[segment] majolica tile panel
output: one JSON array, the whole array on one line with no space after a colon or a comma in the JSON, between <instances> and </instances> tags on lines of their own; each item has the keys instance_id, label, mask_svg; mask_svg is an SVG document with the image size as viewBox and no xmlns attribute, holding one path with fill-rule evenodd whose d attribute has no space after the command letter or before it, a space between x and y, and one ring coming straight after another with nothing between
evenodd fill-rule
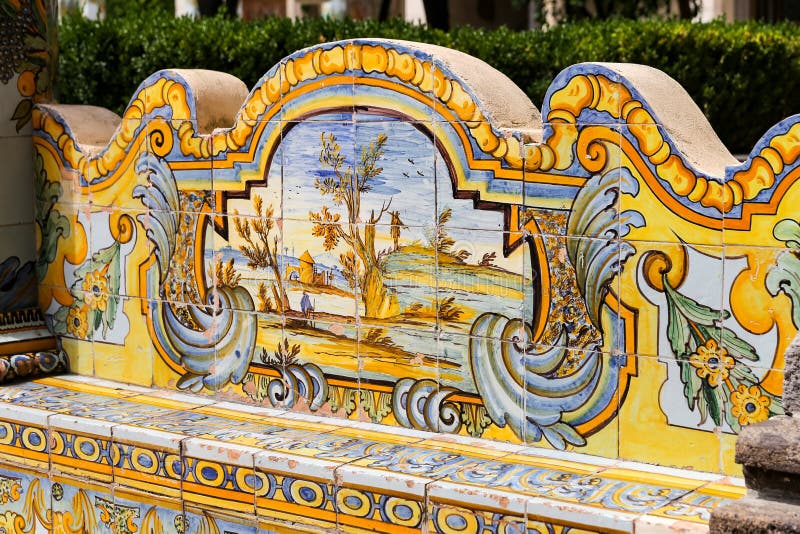
<instances>
[{"instance_id":1,"label":"majolica tile panel","mask_svg":"<svg viewBox=\"0 0 800 534\"><path fill-rule=\"evenodd\" d=\"M40 105L32 116L40 191L50 191L36 212L64 231L43 230L40 302L78 372L268 407L409 428L716 471L733 471L731 445L741 427L781 413L780 357L798 327L797 232L798 117L790 117L765 134L747 161L738 164L724 149L679 85L662 74L639 66L583 64L568 68L553 81L540 112L501 74L474 58L413 43L355 39L301 50L267 72L248 95L240 81L226 75L164 70L141 83L107 145L92 156L72 134L65 107ZM649 101L652 80L670 87L674 102ZM672 443L690 444L678 456ZM670 114L669 105L683 107L684 114Z\"/></svg>"}]
</instances>

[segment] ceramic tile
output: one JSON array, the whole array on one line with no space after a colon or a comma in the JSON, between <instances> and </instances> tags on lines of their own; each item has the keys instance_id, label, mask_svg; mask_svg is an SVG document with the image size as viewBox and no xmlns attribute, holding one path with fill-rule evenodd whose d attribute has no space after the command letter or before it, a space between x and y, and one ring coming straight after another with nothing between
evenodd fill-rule
<instances>
[{"instance_id":1,"label":"ceramic tile","mask_svg":"<svg viewBox=\"0 0 800 534\"><path fill-rule=\"evenodd\" d=\"M567 466L585 465L587 469L596 469L608 467L614 465L619 461L616 457L612 458L572 451L564 451L553 449L547 449L540 447L529 447L517 453L524 457L528 456L532 457L529 461L546 462L554 465Z\"/></svg>"},{"instance_id":2,"label":"ceramic tile","mask_svg":"<svg viewBox=\"0 0 800 534\"><path fill-rule=\"evenodd\" d=\"M638 531L642 531L651 532L655 534L680 532L681 533L703 533L708 532L708 526L704 523L689 521L682 519L675 519L646 515L636 519L634 528Z\"/></svg>"},{"instance_id":3,"label":"ceramic tile","mask_svg":"<svg viewBox=\"0 0 800 534\"><path fill-rule=\"evenodd\" d=\"M28 119L9 120L19 108L30 110L32 106L33 86L36 82L31 83L31 78L32 71L23 71L23 73L11 72L4 76L4 81L0 86L0 115L3 119L0 129L0 135L4 138L15 136L29 139L31 133L30 112L27 113ZM17 17L16 12L12 17ZM24 39L24 35L20 37Z\"/></svg>"},{"instance_id":4,"label":"ceramic tile","mask_svg":"<svg viewBox=\"0 0 800 534\"><path fill-rule=\"evenodd\" d=\"M117 425L112 430L112 436L114 452L113 476L115 488L124 488L134 492L139 491L179 501L181 497L181 484L182 478L181 441L185 439L185 435L126 425Z\"/></svg>"},{"instance_id":5,"label":"ceramic tile","mask_svg":"<svg viewBox=\"0 0 800 534\"><path fill-rule=\"evenodd\" d=\"M229 417L235 414L237 417L246 418L251 418L255 420L268 420L269 418L278 417L286 413L284 410L267 407L250 405L227 401L219 401L197 409L198 412L209 413Z\"/></svg>"},{"instance_id":6,"label":"ceramic tile","mask_svg":"<svg viewBox=\"0 0 800 534\"><path fill-rule=\"evenodd\" d=\"M451 435L439 433L435 433L430 437L414 444L415 446L422 447L427 447L435 450L457 452L463 453L478 457L483 457L489 459L497 459L504 458L510 455L520 454L527 449L524 445L510 443L498 442L469 436L459 435Z\"/></svg>"},{"instance_id":7,"label":"ceramic tile","mask_svg":"<svg viewBox=\"0 0 800 534\"><path fill-rule=\"evenodd\" d=\"M116 331L112 329L103 334L101 326L93 343L93 348L95 359L95 375L99 378L126 381L141 386L151 386L153 382L153 359L156 355L146 329L141 325L128 319L129 316L135 316L146 308L142 299L131 297L117 297L122 311L116 318L115 323L121 329ZM121 347L116 341L120 341L124 333L131 337L134 341ZM116 298L109 295L109 300Z\"/></svg>"},{"instance_id":8,"label":"ceramic tile","mask_svg":"<svg viewBox=\"0 0 800 534\"><path fill-rule=\"evenodd\" d=\"M260 363L264 366L264 374L257 383L260 391L266 379L279 382L269 386L274 392L267 398L291 413L316 414L344 418L353 410L342 397L346 393L338 390L343 388L358 389L357 374L357 327L338 323L330 323L316 319L316 311L309 312L309 319L292 318L287 320L282 339L275 342L266 342L261 349ZM327 382L326 374L342 376L341 385L335 386Z\"/></svg>"},{"instance_id":9,"label":"ceramic tile","mask_svg":"<svg viewBox=\"0 0 800 534\"><path fill-rule=\"evenodd\" d=\"M609 67L586 63L576 65L572 68L561 72L552 82L544 99L542 110L543 120L553 120L571 114L577 118L581 124L600 125L611 125L619 122L622 106L631 97L630 90L631 83L624 78L617 67ZM580 91L582 88L591 96L591 100L582 102L570 111L569 103L574 99L574 91Z\"/></svg>"},{"instance_id":10,"label":"ceramic tile","mask_svg":"<svg viewBox=\"0 0 800 534\"><path fill-rule=\"evenodd\" d=\"M356 148L356 125L351 115L336 112L319 116L316 122L285 122L282 146L283 161L292 163L283 165L283 218L300 221L313 221L312 214L320 216L323 221L327 218L351 222L366 221L366 213L361 211L350 213L350 210L362 207L354 205L349 208L344 199L354 193L354 185L349 183L349 177L358 173L358 158L361 150ZM365 181L360 189L361 193L367 184Z\"/></svg>"},{"instance_id":11,"label":"ceramic tile","mask_svg":"<svg viewBox=\"0 0 800 534\"><path fill-rule=\"evenodd\" d=\"M132 519L133 511L115 510L113 492L109 486L95 483L80 478L57 475L53 475L51 479L50 494L45 496L44 503L49 504L53 519L52 529L67 528L67 525L80 525L88 531L103 534L110 534L114 532L112 523L117 516L122 515ZM42 500L37 500L37 506L43 506Z\"/></svg>"},{"instance_id":12,"label":"ceramic tile","mask_svg":"<svg viewBox=\"0 0 800 534\"><path fill-rule=\"evenodd\" d=\"M520 325L524 302L525 287L529 282L523 275L525 257L521 248L506 256L503 251L503 244L509 238L508 234L475 230L450 229L446 224L439 234L446 237L446 242L453 242L438 257L438 325L442 332L509 340L519 336L519 332L503 334L510 324ZM503 320L499 323L492 318L492 324L497 323L497 331L489 330L479 325L493 317Z\"/></svg>"},{"instance_id":13,"label":"ceramic tile","mask_svg":"<svg viewBox=\"0 0 800 534\"><path fill-rule=\"evenodd\" d=\"M224 514L201 507L185 505L184 510L186 532L233 532L237 534L258 534L258 530L257 521L252 517L245 517L228 514Z\"/></svg>"},{"instance_id":14,"label":"ceramic tile","mask_svg":"<svg viewBox=\"0 0 800 534\"><path fill-rule=\"evenodd\" d=\"M627 263L627 268L621 278L621 299L633 308L644 308L643 313L647 313L648 319L665 328L659 328L657 339L643 340L644 345L637 350L640 356L658 356L663 360L675 360L686 356L682 353L676 353L682 337L670 340L667 327L680 329L682 336L688 338L687 345L690 354L698 347L707 350L719 348L721 335L719 326L725 314L723 298L728 291L724 284L725 261L722 247L686 245L643 241L625 241L622 245L622 254L634 251ZM671 324L669 315L674 312L677 323Z\"/></svg>"},{"instance_id":15,"label":"ceramic tile","mask_svg":"<svg viewBox=\"0 0 800 534\"><path fill-rule=\"evenodd\" d=\"M427 494L428 506L444 504L454 505L471 510L492 510L501 511L506 514L516 516L522 521L526 512L527 497L513 491L505 491L492 488L476 488L443 481L436 481L429 484L427 488ZM429 517L438 523L436 518Z\"/></svg>"},{"instance_id":16,"label":"ceramic tile","mask_svg":"<svg viewBox=\"0 0 800 534\"><path fill-rule=\"evenodd\" d=\"M113 479L112 441L111 436L113 423L100 420L61 414L54 414L49 417L49 428L51 472L83 477L104 484L110 484Z\"/></svg>"},{"instance_id":17,"label":"ceramic tile","mask_svg":"<svg viewBox=\"0 0 800 534\"><path fill-rule=\"evenodd\" d=\"M736 360L737 368L748 374L753 373L757 376L762 373L761 369L782 368L784 364L783 355L791 341L794 329L790 324L792 313L790 302L791 284L787 285L794 256L788 246L780 248L773 247L726 245L723 278L723 317L722 326L726 335L719 347Z\"/></svg>"},{"instance_id":18,"label":"ceramic tile","mask_svg":"<svg viewBox=\"0 0 800 534\"><path fill-rule=\"evenodd\" d=\"M697 400L690 406L681 388L677 394L670 394L668 384L656 389L637 378L631 381L626 400L622 404L619 415L620 457L670 466L708 471L716 471L720 451L719 430L714 420L717 414L707 411L705 421ZM652 358L636 357L638 377L653 376L665 377L664 366ZM682 442L681 448L663 447L662 443ZM722 398L725 404L729 403L728 398ZM724 412L720 411L719 416L724 418ZM655 454L647 454L648 449ZM689 433L684 429L693 429Z\"/></svg>"},{"instance_id":19,"label":"ceramic tile","mask_svg":"<svg viewBox=\"0 0 800 534\"><path fill-rule=\"evenodd\" d=\"M142 193L159 175L169 180L174 174L157 149L151 147L150 143L157 143L164 136L163 130L158 131L141 119L122 119L110 138L99 140L100 146L85 147L84 153L88 163L81 175L81 184L84 188L88 185L86 181L91 180L94 187L84 189L85 198L89 200L94 208L114 208L128 210L147 210ZM103 182L114 179L127 181L124 187L100 187ZM121 145L125 145L126 152L119 150ZM128 157L120 158L121 152ZM130 137L130 142L123 141ZM171 138L166 142L171 145Z\"/></svg>"},{"instance_id":20,"label":"ceramic tile","mask_svg":"<svg viewBox=\"0 0 800 534\"><path fill-rule=\"evenodd\" d=\"M520 181L511 181L497 186L500 190L496 192L487 192L483 190L493 185L490 172L466 169L463 176L449 166L443 156L437 153L436 166L437 179L436 183L437 199L436 224L441 235L443 229L482 230L486 232L499 232L507 230L509 204L518 204L523 202ZM494 200L498 198L503 201Z\"/></svg>"},{"instance_id":21,"label":"ceramic tile","mask_svg":"<svg viewBox=\"0 0 800 534\"><path fill-rule=\"evenodd\" d=\"M493 529L509 533L521 533L526 532L526 522L524 514L524 502L522 515L517 515L504 511L476 510L429 501L427 511L427 524L429 532L442 533L455 531L480 532Z\"/></svg>"},{"instance_id":22,"label":"ceramic tile","mask_svg":"<svg viewBox=\"0 0 800 534\"><path fill-rule=\"evenodd\" d=\"M50 510L50 482L46 473L21 469L17 466L0 465L0 500L3 506L3 526L13 526L15 521L21 521L32 532L48 532L48 522L44 514L36 516L36 512L45 512Z\"/></svg>"},{"instance_id":23,"label":"ceramic tile","mask_svg":"<svg viewBox=\"0 0 800 534\"><path fill-rule=\"evenodd\" d=\"M329 243L331 247L327 249L322 236L326 232L338 233L337 226L329 224L324 224L317 226L310 222L291 220L283 220L283 234L292 237L284 242L288 255L286 268L283 274L284 286L291 309L284 312L286 318L299 319L306 317L303 313L304 306L309 318L327 323L354 324L356 320L356 302L357 272L352 270L353 265L359 265L355 258L353 250L345 240L337 238Z\"/></svg>"},{"instance_id":24,"label":"ceramic tile","mask_svg":"<svg viewBox=\"0 0 800 534\"><path fill-rule=\"evenodd\" d=\"M422 477L396 473L380 472L349 464L338 467L335 474L337 482L335 497L339 524L340 529L356 525L380 531L389 531L400 526L419 531L423 528L425 512L425 486L427 479Z\"/></svg>"},{"instance_id":25,"label":"ceramic tile","mask_svg":"<svg viewBox=\"0 0 800 534\"><path fill-rule=\"evenodd\" d=\"M256 493L256 505L260 523L275 522L282 524L294 522L316 528L336 528L335 486L334 473L339 463L282 453L270 452L263 452L256 455L255 459L256 477L261 484Z\"/></svg>"},{"instance_id":26,"label":"ceramic tile","mask_svg":"<svg viewBox=\"0 0 800 534\"><path fill-rule=\"evenodd\" d=\"M523 184L523 198L524 210L517 216L512 210L512 220L516 216L531 233L538 233L530 221L534 215L537 219L550 215L561 215L568 217L575 198L587 181L585 175L575 165L574 156L571 152L569 143L574 141L577 135L577 128L571 124L548 124L546 132L549 137L543 140L538 139L533 142L524 142L521 149L523 164L522 180ZM567 228L564 224L560 234L552 235L566 235ZM560 170L553 173L553 166ZM539 231L547 233L542 226Z\"/></svg>"},{"instance_id":27,"label":"ceramic tile","mask_svg":"<svg viewBox=\"0 0 800 534\"><path fill-rule=\"evenodd\" d=\"M361 216L359 220L367 226L388 227L377 231L389 233L391 227L395 227L400 235L411 228L430 229L436 224L436 173L437 151L429 123L358 112L355 116L355 154L358 164L355 170L366 179L366 188L360 198Z\"/></svg>"},{"instance_id":28,"label":"ceramic tile","mask_svg":"<svg viewBox=\"0 0 800 534\"><path fill-rule=\"evenodd\" d=\"M637 515L635 514L610 510L601 510L582 505L555 501L534 497L528 499L526 508L528 524L528 528L541 528L541 523L568 526L570 531L585 532L606 532L611 531L632 533Z\"/></svg>"},{"instance_id":29,"label":"ceramic tile","mask_svg":"<svg viewBox=\"0 0 800 534\"><path fill-rule=\"evenodd\" d=\"M146 492L114 487L113 509L104 504L104 511L109 512L113 522L111 526L114 531L132 534L136 532L162 532L166 534L180 534L185 518L182 505L180 499L166 499L162 497L156 498Z\"/></svg>"},{"instance_id":30,"label":"ceramic tile","mask_svg":"<svg viewBox=\"0 0 800 534\"><path fill-rule=\"evenodd\" d=\"M254 455L257 450L250 447L208 439L190 438L182 442L182 450L181 454L184 466L182 489L182 498L186 507L197 507L209 512L216 511L245 519L252 519L255 515L255 490Z\"/></svg>"},{"instance_id":31,"label":"ceramic tile","mask_svg":"<svg viewBox=\"0 0 800 534\"><path fill-rule=\"evenodd\" d=\"M249 213L244 212L239 216L217 216L215 226L222 222L227 229L227 237L218 233L206 232L204 262L206 279L209 288L215 288L217 306L281 315L284 310L286 297L278 298L287 291L287 258L282 239L281 220L270 215L270 207L262 204L260 218L256 209ZM240 297L227 296L232 290L243 292Z\"/></svg>"},{"instance_id":32,"label":"ceramic tile","mask_svg":"<svg viewBox=\"0 0 800 534\"><path fill-rule=\"evenodd\" d=\"M391 230L389 226L375 226L374 245L376 253L377 268L364 270L357 278L356 299L360 324L372 327L392 329L396 327L418 330L423 334L434 331L437 326L437 310L436 291L437 279L436 258L430 247L418 245L424 242L427 230L414 227L409 228L407 240L401 235L397 243L401 246L397 247L389 235ZM359 224L358 229L365 235L372 230L369 226Z\"/></svg>"},{"instance_id":33,"label":"ceramic tile","mask_svg":"<svg viewBox=\"0 0 800 534\"><path fill-rule=\"evenodd\" d=\"M353 55L359 53L353 49L347 50L339 43L332 43L325 46L315 58L306 50L301 50L281 60L279 64L263 77L261 81L268 80L267 88L271 97L273 89L279 81L282 95L278 102L281 120L327 120L314 113L308 113L318 107L313 104L316 90L322 86L331 96L328 107L343 113L352 113L354 105L353 94L353 85L354 71L347 67L352 64ZM350 57L350 63L345 59Z\"/></svg>"},{"instance_id":34,"label":"ceramic tile","mask_svg":"<svg viewBox=\"0 0 800 534\"><path fill-rule=\"evenodd\" d=\"M682 478L666 475L651 475L643 480L640 473L620 468L611 468L598 473L571 481L550 491L546 496L554 499L577 503L600 508L632 513L645 513L659 508L685 495L704 484L703 481Z\"/></svg>"},{"instance_id":35,"label":"ceramic tile","mask_svg":"<svg viewBox=\"0 0 800 534\"><path fill-rule=\"evenodd\" d=\"M154 391L148 387L139 386L131 384L121 384L120 382L106 379L80 375L67 374L65 375L59 375L57 379L49 378L41 378L34 381L38 384L52 385L66 389L73 389L86 392L86 388L91 388L91 390L105 395L104 391L120 397L130 397L150 393Z\"/></svg>"},{"instance_id":36,"label":"ceramic tile","mask_svg":"<svg viewBox=\"0 0 800 534\"><path fill-rule=\"evenodd\" d=\"M213 143L221 151L214 156L213 165L213 195L215 216L225 216L245 215L254 212L256 197L262 198L262 213L272 212L273 218L280 219L283 215L283 166L285 149L282 144L284 137L284 127L294 123L285 123L276 118L252 123L253 137L262 141L257 144L251 144L244 150L234 150L230 145L233 135L232 131L222 131L214 136ZM221 220L215 220L216 229L225 239L232 230ZM242 155L245 151L253 156L253 162L243 161Z\"/></svg>"},{"instance_id":37,"label":"ceramic tile","mask_svg":"<svg viewBox=\"0 0 800 534\"><path fill-rule=\"evenodd\" d=\"M358 360L358 378L361 385L361 407L371 422L379 422L383 417L378 413L390 408L391 395L387 388L387 384L399 383L404 377L413 376L416 381L426 381L432 384L438 379L438 353L437 336L433 331L401 328L389 325L380 326L366 326L362 325L359 329Z\"/></svg>"},{"instance_id":38,"label":"ceramic tile","mask_svg":"<svg viewBox=\"0 0 800 534\"><path fill-rule=\"evenodd\" d=\"M173 390L157 389L153 389L137 398L138 401L149 404L175 409L183 409L190 410L200 406L213 404L216 400Z\"/></svg>"},{"instance_id":39,"label":"ceramic tile","mask_svg":"<svg viewBox=\"0 0 800 534\"><path fill-rule=\"evenodd\" d=\"M53 413L42 409L30 408L6 403L0 404L0 443L4 444L0 452L0 462L13 465L23 466L45 472L49 469L50 461L49 457L50 449L48 438L48 419Z\"/></svg>"},{"instance_id":40,"label":"ceramic tile","mask_svg":"<svg viewBox=\"0 0 800 534\"><path fill-rule=\"evenodd\" d=\"M355 52L360 64L355 71L355 94L357 111L366 109L394 115L401 114L417 120L430 120L433 106L433 89L435 84L433 55L420 49L410 50L395 43L384 43L371 39L358 39ZM387 108L387 98L396 101L390 108L396 108L401 113L391 113L394 109Z\"/></svg>"}]
</instances>

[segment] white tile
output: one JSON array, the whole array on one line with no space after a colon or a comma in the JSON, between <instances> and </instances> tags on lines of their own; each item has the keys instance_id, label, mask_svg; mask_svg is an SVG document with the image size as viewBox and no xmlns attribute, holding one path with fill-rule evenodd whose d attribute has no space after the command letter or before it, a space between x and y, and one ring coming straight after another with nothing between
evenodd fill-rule
<instances>
[{"instance_id":1,"label":"white tile","mask_svg":"<svg viewBox=\"0 0 800 534\"><path fill-rule=\"evenodd\" d=\"M564 502L541 498L533 497L528 499L526 509L526 515L547 518L556 523L562 521L572 524L577 524L589 530L599 529L612 530L623 532L633 532L636 515Z\"/></svg>"},{"instance_id":2,"label":"white tile","mask_svg":"<svg viewBox=\"0 0 800 534\"><path fill-rule=\"evenodd\" d=\"M284 410L247 404L227 401L223 401L221 402L215 402L207 406L213 408L217 408L234 412L242 412L246 414L263 416L268 417L286 417L286 411Z\"/></svg>"},{"instance_id":3,"label":"white tile","mask_svg":"<svg viewBox=\"0 0 800 534\"><path fill-rule=\"evenodd\" d=\"M703 481L713 481L719 479L720 474L702 472L698 471L661 466L631 461L620 461L614 466L615 468L635 470L640 472L671 476Z\"/></svg>"},{"instance_id":4,"label":"white tile","mask_svg":"<svg viewBox=\"0 0 800 534\"><path fill-rule=\"evenodd\" d=\"M335 475L337 486L342 487L356 486L363 488L370 488L380 493L414 496L421 498L425 495L425 487L430 479L383 470L346 464L336 469Z\"/></svg>"},{"instance_id":5,"label":"white tile","mask_svg":"<svg viewBox=\"0 0 800 534\"><path fill-rule=\"evenodd\" d=\"M634 532L637 534L700 534L709 532L709 525L693 522L646 515L636 519L634 525Z\"/></svg>"},{"instance_id":6,"label":"white tile","mask_svg":"<svg viewBox=\"0 0 800 534\"><path fill-rule=\"evenodd\" d=\"M243 445L202 438L188 438L182 442L182 456L212 461L216 461L227 464L253 468L254 464L254 457L258 450L256 448Z\"/></svg>"},{"instance_id":7,"label":"white tile","mask_svg":"<svg viewBox=\"0 0 800 534\"><path fill-rule=\"evenodd\" d=\"M444 504L450 504L467 508L479 508L502 509L510 513L520 515L525 515L528 498L521 494L489 488L437 481L429 484L427 490L427 495L429 502L449 501Z\"/></svg>"},{"instance_id":8,"label":"white tile","mask_svg":"<svg viewBox=\"0 0 800 534\"><path fill-rule=\"evenodd\" d=\"M112 429L115 423L106 421L63 414L52 414L49 419L49 427L52 429L72 431L103 438L110 438L112 434Z\"/></svg>"},{"instance_id":9,"label":"white tile","mask_svg":"<svg viewBox=\"0 0 800 534\"><path fill-rule=\"evenodd\" d=\"M48 426L48 418L54 413L49 411L32 408L6 403L0 403L0 420L23 422L28 425L34 426L38 426L43 428Z\"/></svg>"},{"instance_id":10,"label":"white tile","mask_svg":"<svg viewBox=\"0 0 800 534\"><path fill-rule=\"evenodd\" d=\"M149 388L94 377L73 374L61 375L57 379L67 382L90 385L100 387L115 389L118 394L122 396L131 396L143 394L150 394L154 391Z\"/></svg>"},{"instance_id":11,"label":"white tile","mask_svg":"<svg viewBox=\"0 0 800 534\"><path fill-rule=\"evenodd\" d=\"M484 450L510 454L524 454L529 447L522 445L505 442L495 441L468 436L447 434L434 434L432 438L426 443L438 442L482 449Z\"/></svg>"},{"instance_id":12,"label":"white tile","mask_svg":"<svg viewBox=\"0 0 800 534\"><path fill-rule=\"evenodd\" d=\"M180 452L181 441L187 438L183 435L159 430L126 425L122 424L112 428L112 437L115 442L141 443L157 449L168 450Z\"/></svg>"},{"instance_id":13,"label":"white tile","mask_svg":"<svg viewBox=\"0 0 800 534\"><path fill-rule=\"evenodd\" d=\"M570 461L602 467L612 467L619 463L619 460L598 456L568 451L562 451L537 447L528 447L518 454L534 457L540 457L565 461Z\"/></svg>"},{"instance_id":14,"label":"white tile","mask_svg":"<svg viewBox=\"0 0 800 534\"><path fill-rule=\"evenodd\" d=\"M293 477L312 477L316 479L322 479L333 483L335 480L335 472L340 463L313 458L298 456L275 451L263 451L255 455L255 467L259 470L273 472L279 472L289 474Z\"/></svg>"},{"instance_id":15,"label":"white tile","mask_svg":"<svg viewBox=\"0 0 800 534\"><path fill-rule=\"evenodd\" d=\"M198 406L207 406L215 403L214 397L206 397L198 395L189 394L176 391L169 390L151 389L153 390L148 390L147 395L158 398L170 400L181 403L192 404Z\"/></svg>"}]
</instances>

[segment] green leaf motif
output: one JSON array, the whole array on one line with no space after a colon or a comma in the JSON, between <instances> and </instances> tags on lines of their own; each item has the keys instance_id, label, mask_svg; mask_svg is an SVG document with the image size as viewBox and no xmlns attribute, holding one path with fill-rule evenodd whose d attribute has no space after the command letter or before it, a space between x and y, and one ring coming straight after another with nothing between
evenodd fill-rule
<instances>
[{"instance_id":1,"label":"green leaf motif","mask_svg":"<svg viewBox=\"0 0 800 534\"><path fill-rule=\"evenodd\" d=\"M740 338L730 329L723 327L720 332L721 341L721 345L726 348L729 354L736 359L745 359L754 362L759 361L759 357L756 353L754 347Z\"/></svg>"},{"instance_id":2,"label":"green leaf motif","mask_svg":"<svg viewBox=\"0 0 800 534\"><path fill-rule=\"evenodd\" d=\"M792 308L792 321L795 327L800 329L800 259L791 251L786 251L778 255L775 265L770 268L765 280L765 286L771 295L776 296L781 292L785 293L791 300Z\"/></svg>"},{"instance_id":3,"label":"green leaf motif","mask_svg":"<svg viewBox=\"0 0 800 534\"><path fill-rule=\"evenodd\" d=\"M486 408L484 406L462 403L460 410L462 420L468 434L473 437L481 437L486 429L493 423L488 415Z\"/></svg>"},{"instance_id":4,"label":"green leaf motif","mask_svg":"<svg viewBox=\"0 0 800 534\"><path fill-rule=\"evenodd\" d=\"M19 102L10 120L16 120L16 131L20 132L25 125L30 121L33 107L33 99L27 98Z\"/></svg>"},{"instance_id":5,"label":"green leaf motif","mask_svg":"<svg viewBox=\"0 0 800 534\"><path fill-rule=\"evenodd\" d=\"M787 247L795 249L800 249L800 223L790 219L783 219L777 223L773 230L773 234L776 239L780 241L785 242Z\"/></svg>"},{"instance_id":6,"label":"green leaf motif","mask_svg":"<svg viewBox=\"0 0 800 534\"><path fill-rule=\"evenodd\" d=\"M722 326L722 321L732 316L727 310L715 310L682 294L670 286L666 274L662 278L668 315L667 336L671 349L676 357L685 398L689 409L699 413L699 425L705 424L709 419L718 427L727 422L733 432L738 433L741 429L739 418L734 414L731 396L741 385L747 388L758 386L761 394L770 397L769 414L774 415L783 413L780 398L773 395L763 389L758 378L747 363L760 361L755 348L729 328ZM712 356L716 360L715 367L709 367Z\"/></svg>"},{"instance_id":7,"label":"green leaf motif","mask_svg":"<svg viewBox=\"0 0 800 534\"><path fill-rule=\"evenodd\" d=\"M70 234L70 227L69 220L54 207L63 192L60 183L48 180L41 153L37 151L34 163L36 194L36 222L41 232L42 240L40 247L39 256L36 263L36 273L39 280L43 279L50 264L55 260L59 238L67 238Z\"/></svg>"},{"instance_id":8,"label":"green leaf motif","mask_svg":"<svg viewBox=\"0 0 800 534\"><path fill-rule=\"evenodd\" d=\"M360 390L361 405L370 418L371 422L378 423L390 413L392 409L392 398L391 394L382 392L378 394L377 401L375 395L371 392L367 390Z\"/></svg>"}]
</instances>

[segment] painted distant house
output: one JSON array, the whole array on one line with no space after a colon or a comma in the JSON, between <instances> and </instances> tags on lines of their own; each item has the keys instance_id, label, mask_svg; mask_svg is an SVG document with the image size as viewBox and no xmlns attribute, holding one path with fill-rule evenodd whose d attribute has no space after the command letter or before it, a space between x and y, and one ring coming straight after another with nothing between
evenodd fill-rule
<instances>
[{"instance_id":1,"label":"painted distant house","mask_svg":"<svg viewBox=\"0 0 800 534\"><path fill-rule=\"evenodd\" d=\"M307 249L299 258L299 266L287 265L285 273L285 280L296 281L306 284L317 286L326 286L332 283L333 274L326 270L317 270L315 261Z\"/></svg>"}]
</instances>

